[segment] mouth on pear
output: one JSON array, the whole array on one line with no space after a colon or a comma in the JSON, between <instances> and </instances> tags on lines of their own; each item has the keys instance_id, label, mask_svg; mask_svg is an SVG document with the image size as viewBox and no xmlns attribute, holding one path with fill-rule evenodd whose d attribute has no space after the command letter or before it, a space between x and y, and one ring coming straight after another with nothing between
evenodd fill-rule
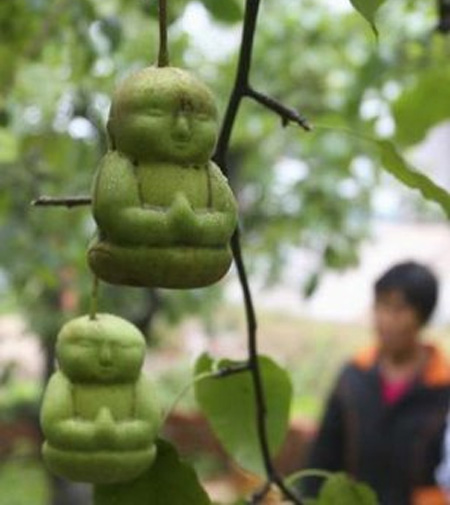
<instances>
[{"instance_id":1,"label":"mouth on pear","mask_svg":"<svg viewBox=\"0 0 450 505\"><path fill-rule=\"evenodd\" d=\"M104 373L110 373L114 369L112 363L100 363L100 368L103 374Z\"/></svg>"},{"instance_id":2,"label":"mouth on pear","mask_svg":"<svg viewBox=\"0 0 450 505\"><path fill-rule=\"evenodd\" d=\"M190 145L190 139L188 138L184 139L174 139L174 145L178 148L179 148L183 149Z\"/></svg>"}]
</instances>

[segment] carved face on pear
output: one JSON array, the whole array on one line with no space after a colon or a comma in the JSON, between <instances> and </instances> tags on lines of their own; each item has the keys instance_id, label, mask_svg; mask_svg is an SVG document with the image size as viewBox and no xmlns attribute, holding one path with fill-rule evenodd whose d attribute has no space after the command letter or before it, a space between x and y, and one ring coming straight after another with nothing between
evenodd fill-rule
<instances>
[{"instance_id":1,"label":"carved face on pear","mask_svg":"<svg viewBox=\"0 0 450 505\"><path fill-rule=\"evenodd\" d=\"M58 335L56 351L57 357L61 370L72 382L87 383L118 383L135 381L139 375L145 354L145 344L144 339L139 330L129 323L115 316L107 314L98 314L94 320L86 316L72 320L63 327Z\"/></svg>"},{"instance_id":2,"label":"carved face on pear","mask_svg":"<svg viewBox=\"0 0 450 505\"><path fill-rule=\"evenodd\" d=\"M173 67L156 68L151 66L133 74L122 83L114 95L108 125L108 130L115 148L127 155L133 162L155 162L185 164L198 164L207 162L211 158L217 137L218 126L217 121L217 111L213 97L207 87L187 72Z\"/></svg>"}]
</instances>

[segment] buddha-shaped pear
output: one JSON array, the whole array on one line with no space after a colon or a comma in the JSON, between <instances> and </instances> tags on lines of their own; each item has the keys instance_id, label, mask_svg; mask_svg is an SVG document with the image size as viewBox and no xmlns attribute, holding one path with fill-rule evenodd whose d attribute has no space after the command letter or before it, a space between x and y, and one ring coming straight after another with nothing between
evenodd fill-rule
<instances>
[{"instance_id":1,"label":"buddha-shaped pear","mask_svg":"<svg viewBox=\"0 0 450 505\"><path fill-rule=\"evenodd\" d=\"M237 205L226 178L211 160L218 133L217 110L212 94L206 86L188 72L172 67L149 67L132 74L119 86L113 97L108 124L111 149L102 159L95 180L93 192L93 215L98 227L98 236L90 246L88 254L89 265L97 277L112 284L173 288L195 288L212 284L225 275L231 263L230 239L237 225Z\"/></svg>"},{"instance_id":2,"label":"buddha-shaped pear","mask_svg":"<svg viewBox=\"0 0 450 505\"><path fill-rule=\"evenodd\" d=\"M45 392L41 413L41 424L45 438L43 449L44 461L51 471L70 480L97 483L111 483L132 480L146 470L153 462L156 456L155 440L161 424L161 414L154 388L141 372L145 351L145 341L139 330L130 323L118 317L107 314L99 314L93 320L86 316L77 318L64 325L57 338L56 352L59 368L52 376Z\"/></svg>"}]
</instances>

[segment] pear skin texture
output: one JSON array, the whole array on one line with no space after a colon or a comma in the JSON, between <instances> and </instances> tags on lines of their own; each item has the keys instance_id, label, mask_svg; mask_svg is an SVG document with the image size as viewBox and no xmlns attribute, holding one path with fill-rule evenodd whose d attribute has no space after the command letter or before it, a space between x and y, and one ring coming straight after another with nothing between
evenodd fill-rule
<instances>
[{"instance_id":1,"label":"pear skin texture","mask_svg":"<svg viewBox=\"0 0 450 505\"><path fill-rule=\"evenodd\" d=\"M210 285L224 276L230 267L232 256L229 243L237 225L237 204L226 179L217 166L210 160L217 138L217 112L213 98L208 88L187 72L172 67L160 68L151 67L136 73L124 81L114 95L108 125L113 148L102 159L94 182L93 197L93 215L98 227L98 236L89 247L88 262L95 275L106 282L136 286L175 288L195 288Z\"/></svg>"},{"instance_id":2,"label":"pear skin texture","mask_svg":"<svg viewBox=\"0 0 450 505\"><path fill-rule=\"evenodd\" d=\"M161 423L161 414L154 388L141 372L145 349L145 339L135 327L123 319L107 314L99 314L92 320L86 316L75 319L66 324L59 333L57 341L57 356L60 369L53 374L45 391L40 418L45 440L42 450L44 462L53 473L75 481L90 482L95 484L127 481L136 478L152 464L156 456L155 442Z\"/></svg>"}]
</instances>

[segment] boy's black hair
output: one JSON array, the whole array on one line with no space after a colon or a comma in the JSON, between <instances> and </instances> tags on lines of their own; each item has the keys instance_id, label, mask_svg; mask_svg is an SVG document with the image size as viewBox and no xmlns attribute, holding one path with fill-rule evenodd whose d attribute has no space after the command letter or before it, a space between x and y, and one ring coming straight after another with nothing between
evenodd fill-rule
<instances>
[{"instance_id":1,"label":"boy's black hair","mask_svg":"<svg viewBox=\"0 0 450 505\"><path fill-rule=\"evenodd\" d=\"M404 295L406 302L414 308L419 316L423 325L429 320L436 305L438 294L438 282L436 276L428 267L412 261L397 264L392 267L381 276L376 282L374 288L376 297L384 293L391 291L399 291Z\"/></svg>"}]
</instances>

